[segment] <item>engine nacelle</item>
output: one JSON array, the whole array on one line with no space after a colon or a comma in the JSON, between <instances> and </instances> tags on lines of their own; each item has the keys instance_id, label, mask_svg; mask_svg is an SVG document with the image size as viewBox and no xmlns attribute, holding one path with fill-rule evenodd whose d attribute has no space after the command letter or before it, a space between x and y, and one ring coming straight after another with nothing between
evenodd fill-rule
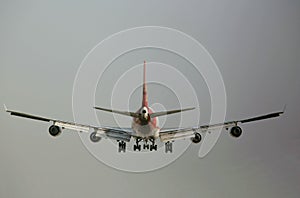
<instances>
[{"instance_id":1,"label":"engine nacelle","mask_svg":"<svg viewBox=\"0 0 300 198\"><path fill-rule=\"evenodd\" d=\"M101 139L101 137L97 136L97 132L94 132L90 134L90 140L95 143L100 141Z\"/></svg>"},{"instance_id":2,"label":"engine nacelle","mask_svg":"<svg viewBox=\"0 0 300 198\"><path fill-rule=\"evenodd\" d=\"M232 136L236 138L240 137L242 133L242 131L241 127L237 126L235 126L231 128L230 132L231 136Z\"/></svg>"},{"instance_id":3,"label":"engine nacelle","mask_svg":"<svg viewBox=\"0 0 300 198\"><path fill-rule=\"evenodd\" d=\"M201 134L199 133L195 133L195 137L191 138L191 141L196 144L201 142L202 138Z\"/></svg>"},{"instance_id":4,"label":"engine nacelle","mask_svg":"<svg viewBox=\"0 0 300 198\"><path fill-rule=\"evenodd\" d=\"M49 134L54 137L55 137L59 135L60 135L61 131L62 132L60 127L55 125L51 125L49 128Z\"/></svg>"}]
</instances>

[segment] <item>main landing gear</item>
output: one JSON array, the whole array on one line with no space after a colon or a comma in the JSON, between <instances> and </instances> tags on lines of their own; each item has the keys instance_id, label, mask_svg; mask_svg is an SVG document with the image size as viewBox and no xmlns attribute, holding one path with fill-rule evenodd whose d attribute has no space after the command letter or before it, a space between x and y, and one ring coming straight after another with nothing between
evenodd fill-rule
<instances>
[{"instance_id":1,"label":"main landing gear","mask_svg":"<svg viewBox=\"0 0 300 198\"><path fill-rule=\"evenodd\" d=\"M122 150L125 154L126 148L126 143L123 141L119 141L119 150L117 151L122 152Z\"/></svg>"},{"instance_id":2,"label":"main landing gear","mask_svg":"<svg viewBox=\"0 0 300 198\"><path fill-rule=\"evenodd\" d=\"M147 139L149 140L144 140L141 138L136 138L136 142L133 147L133 150L136 151L140 151L142 150L142 146L139 143L142 141L144 141L143 148L143 150L157 151L157 145L155 143L155 139L153 138ZM172 153L173 149L173 145L172 141L169 141L165 143L165 153L169 153L168 152ZM124 152L125 154L126 148L126 142L122 141L118 141L119 148L118 151L120 152ZM150 143L147 142L149 141Z\"/></svg>"},{"instance_id":3,"label":"main landing gear","mask_svg":"<svg viewBox=\"0 0 300 198\"><path fill-rule=\"evenodd\" d=\"M149 139L151 143L150 147L150 151L154 150L157 151L157 145L155 143L155 139L151 139L153 138Z\"/></svg>"},{"instance_id":4,"label":"main landing gear","mask_svg":"<svg viewBox=\"0 0 300 198\"><path fill-rule=\"evenodd\" d=\"M157 151L157 145L155 144L155 140L154 138L150 138L150 140L149 138L150 144L148 144L148 140L144 140L145 142L143 146L144 151L145 150L148 150L153 151L153 150ZM141 147L142 148L140 144L139 143L144 139L138 138L136 138L136 143L133 147L133 150L136 151L141 151Z\"/></svg>"},{"instance_id":5,"label":"main landing gear","mask_svg":"<svg viewBox=\"0 0 300 198\"><path fill-rule=\"evenodd\" d=\"M143 148L143 150L157 151L157 145L155 143L155 139L153 138L148 139L136 138L136 142L133 146L133 150L136 151L141 151L142 149ZM118 147L119 145L118 151L121 152L125 152L126 150L126 142L120 140L119 142L118 140ZM168 148L168 151L172 152L172 143L171 144ZM140 143L142 141L144 141L143 147L142 146ZM167 148L166 151L167 153ZM149 144L148 142L149 140ZM167 143L166 144L167 146Z\"/></svg>"},{"instance_id":6,"label":"main landing gear","mask_svg":"<svg viewBox=\"0 0 300 198\"><path fill-rule=\"evenodd\" d=\"M165 143L165 153L169 153L168 152L172 153L172 149L173 151L172 146L172 142L169 141Z\"/></svg>"},{"instance_id":7,"label":"main landing gear","mask_svg":"<svg viewBox=\"0 0 300 198\"><path fill-rule=\"evenodd\" d=\"M139 138L136 138L136 143L133 148L135 152L136 150L141 151L141 145L139 145L139 142L143 139Z\"/></svg>"}]
</instances>

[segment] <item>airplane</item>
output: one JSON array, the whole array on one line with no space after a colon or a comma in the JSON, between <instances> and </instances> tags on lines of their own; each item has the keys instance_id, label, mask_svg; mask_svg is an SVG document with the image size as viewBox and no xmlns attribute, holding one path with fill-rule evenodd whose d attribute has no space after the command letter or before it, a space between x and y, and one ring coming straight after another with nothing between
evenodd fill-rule
<instances>
[{"instance_id":1,"label":"airplane","mask_svg":"<svg viewBox=\"0 0 300 198\"><path fill-rule=\"evenodd\" d=\"M142 104L140 108L135 112L122 111L98 107L94 107L94 109L133 117L131 128L105 127L100 127L63 121L55 119L47 118L30 114L9 110L4 106L6 112L10 113L10 115L17 116L30 119L53 123L49 128L49 134L54 137L60 135L63 129L67 129L82 132L90 133L90 140L95 143L99 142L102 138L106 138L118 141L118 152L126 152L126 143L127 143L134 139L136 143L132 146L134 151L141 151L142 147L140 143L143 142L143 150L157 151L157 146L156 141L162 141L165 145L165 153L172 153L173 149L172 145L175 140L184 139L189 139L196 144L201 142L203 135L216 129L224 129L229 130L230 135L236 138L240 137L242 133L242 128L237 124L242 124L262 120L278 117L283 114L285 109L282 111L271 113L250 118L214 124L183 128L161 129L157 126L157 117L193 110L193 107L159 112L155 112L148 106L148 99L146 77L146 62L144 61L143 71Z\"/></svg>"}]
</instances>

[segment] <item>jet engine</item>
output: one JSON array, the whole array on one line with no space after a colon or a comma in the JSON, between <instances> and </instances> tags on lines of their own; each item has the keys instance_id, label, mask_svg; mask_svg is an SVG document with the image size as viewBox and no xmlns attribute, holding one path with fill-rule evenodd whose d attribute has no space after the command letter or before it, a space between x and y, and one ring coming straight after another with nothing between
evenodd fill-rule
<instances>
[{"instance_id":1,"label":"jet engine","mask_svg":"<svg viewBox=\"0 0 300 198\"><path fill-rule=\"evenodd\" d=\"M231 128L230 133L233 137L237 138L241 136L242 132L242 131L241 127L237 126L235 126Z\"/></svg>"},{"instance_id":2,"label":"jet engine","mask_svg":"<svg viewBox=\"0 0 300 198\"><path fill-rule=\"evenodd\" d=\"M202 140L202 136L198 133L195 133L195 136L191 138L191 141L196 144L200 142Z\"/></svg>"},{"instance_id":3,"label":"jet engine","mask_svg":"<svg viewBox=\"0 0 300 198\"><path fill-rule=\"evenodd\" d=\"M49 128L49 131L50 135L54 137L58 136L61 132L61 128L60 127L55 125L51 125Z\"/></svg>"},{"instance_id":4,"label":"jet engine","mask_svg":"<svg viewBox=\"0 0 300 198\"><path fill-rule=\"evenodd\" d=\"M97 132L92 132L90 135L90 140L95 143L100 141L101 139L101 137L97 136Z\"/></svg>"}]
</instances>

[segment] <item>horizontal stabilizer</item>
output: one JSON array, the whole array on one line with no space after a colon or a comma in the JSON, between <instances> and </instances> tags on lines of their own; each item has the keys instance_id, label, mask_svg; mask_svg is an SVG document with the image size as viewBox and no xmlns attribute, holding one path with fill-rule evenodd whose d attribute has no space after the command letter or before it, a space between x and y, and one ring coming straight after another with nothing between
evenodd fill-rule
<instances>
[{"instance_id":1,"label":"horizontal stabilizer","mask_svg":"<svg viewBox=\"0 0 300 198\"><path fill-rule=\"evenodd\" d=\"M109 112L115 113L128 116L135 117L139 117L139 114L137 113L131 112L121 111L109 109L98 107L94 107L95 109L104 111Z\"/></svg>"},{"instance_id":2,"label":"horizontal stabilizer","mask_svg":"<svg viewBox=\"0 0 300 198\"><path fill-rule=\"evenodd\" d=\"M155 117L167 115L181 112L186 111L187 111L195 109L193 106L192 108L180 109L167 111L159 112L155 112L151 114L150 115L151 118L154 118Z\"/></svg>"}]
</instances>

